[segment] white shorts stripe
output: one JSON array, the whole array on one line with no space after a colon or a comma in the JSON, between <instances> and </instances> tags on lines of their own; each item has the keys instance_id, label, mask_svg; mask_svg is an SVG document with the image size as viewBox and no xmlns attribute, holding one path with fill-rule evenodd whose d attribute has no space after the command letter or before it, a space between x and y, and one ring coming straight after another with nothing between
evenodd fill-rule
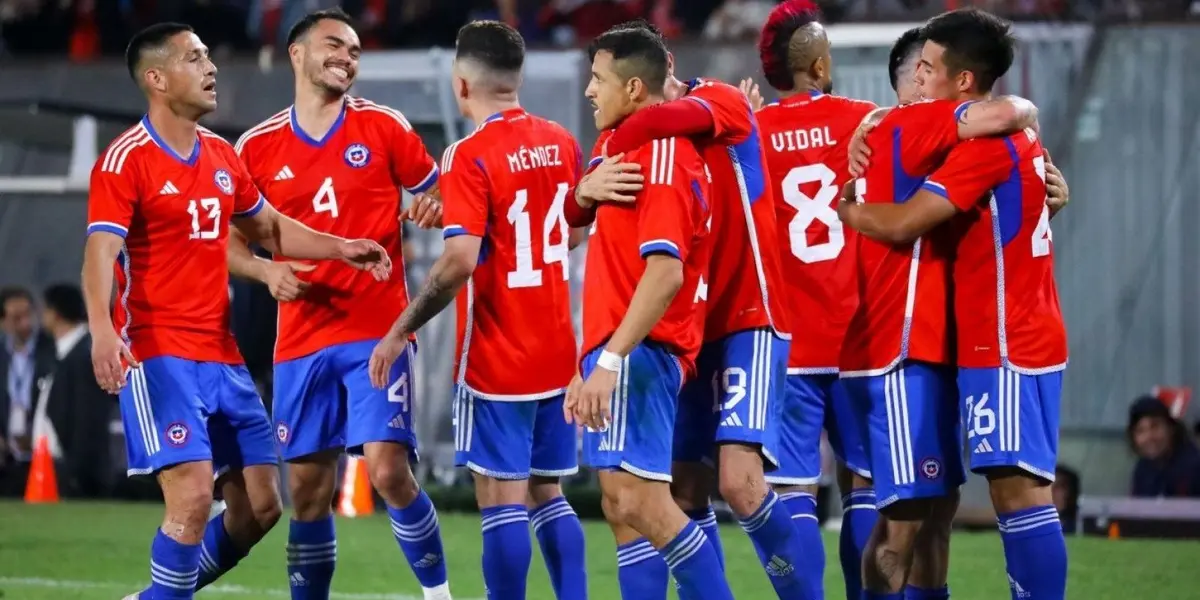
<instances>
[{"instance_id":1,"label":"white shorts stripe","mask_svg":"<svg viewBox=\"0 0 1200 600\"><path fill-rule=\"evenodd\" d=\"M884 379L884 395L887 412L889 441L891 446L891 456L893 475L894 485L907 485L915 482L915 470L913 458L905 384L904 368L900 368L887 374Z\"/></svg>"},{"instance_id":2,"label":"white shorts stripe","mask_svg":"<svg viewBox=\"0 0 1200 600\"><path fill-rule=\"evenodd\" d=\"M129 384L131 388L131 395L133 400L139 428L143 439L143 444L148 456L153 456L161 449L157 434L158 429L154 416L143 366L129 371Z\"/></svg>"}]
</instances>

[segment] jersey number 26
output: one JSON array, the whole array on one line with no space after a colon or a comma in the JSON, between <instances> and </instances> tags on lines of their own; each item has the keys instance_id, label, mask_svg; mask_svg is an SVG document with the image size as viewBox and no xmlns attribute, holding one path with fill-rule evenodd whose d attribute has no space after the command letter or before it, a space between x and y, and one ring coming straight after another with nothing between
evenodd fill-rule
<instances>
[{"instance_id":1,"label":"jersey number 26","mask_svg":"<svg viewBox=\"0 0 1200 600\"><path fill-rule=\"evenodd\" d=\"M542 269L534 269L530 215L528 208L529 196L527 188L516 191L514 200L507 213L507 221L514 227L516 264L514 269L507 274L507 284L509 288L519 288L538 287L542 285ZM545 266L561 262L562 280L569 280L569 231L564 212L564 205L569 188L568 183L559 183L553 200L542 227L542 258ZM552 241L557 233L558 243Z\"/></svg>"}]
</instances>

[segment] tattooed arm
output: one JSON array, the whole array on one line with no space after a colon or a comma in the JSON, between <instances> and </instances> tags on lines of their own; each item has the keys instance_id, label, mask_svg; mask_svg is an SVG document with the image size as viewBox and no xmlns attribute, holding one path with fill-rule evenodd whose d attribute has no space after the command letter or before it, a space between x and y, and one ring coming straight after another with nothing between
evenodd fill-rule
<instances>
[{"instance_id":1,"label":"tattooed arm","mask_svg":"<svg viewBox=\"0 0 1200 600\"><path fill-rule=\"evenodd\" d=\"M417 330L448 306L472 274L478 261L482 238L470 235L457 235L446 240L443 253L432 267L425 282L416 296L393 325L389 335L407 335Z\"/></svg>"}]
</instances>

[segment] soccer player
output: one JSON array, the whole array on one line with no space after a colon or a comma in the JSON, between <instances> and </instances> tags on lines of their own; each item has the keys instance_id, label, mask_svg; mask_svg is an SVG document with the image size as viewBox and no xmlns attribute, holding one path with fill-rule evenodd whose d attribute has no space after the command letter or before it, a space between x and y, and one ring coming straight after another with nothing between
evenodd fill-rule
<instances>
[{"instance_id":1,"label":"soccer player","mask_svg":"<svg viewBox=\"0 0 1200 600\"><path fill-rule=\"evenodd\" d=\"M1067 343L1053 275L1053 249L1050 226L1051 207L1047 205L1046 160L1038 136L1031 128L1007 136L976 139L959 144L913 197L903 204L866 204L846 207L847 222L872 238L896 243L914 240L953 218L961 224L953 265L954 301L959 393L971 469L987 477L1003 543L1012 598L1063 599L1065 594L1067 557L1061 524L1051 494L1057 451L1062 376L1067 363ZM998 74L994 67L1011 55L1007 24L985 12L956 11L933 18L925 27L925 41L917 79L926 97L973 100L985 97Z\"/></svg>"},{"instance_id":2,"label":"soccer player","mask_svg":"<svg viewBox=\"0 0 1200 600\"><path fill-rule=\"evenodd\" d=\"M710 513L709 494L712 487L708 464L718 457L718 488L753 541L770 580L781 598L823 598L821 567L805 555L804 541L820 546L820 534L815 521L815 498L797 496L781 499L765 481L764 472L775 467L779 441L777 427L783 397L789 334L784 313L773 189L767 186L767 173L758 126L746 97L736 87L713 80L678 81L669 73L666 94L678 100L646 108L622 122L606 143L609 155L623 153L653 139L686 134L696 139L712 179L712 243L722 251L713 254L705 282L706 305L704 345L697 362L697 376L682 389L674 452L675 496L692 518L703 523ZM708 533L717 541L715 525Z\"/></svg>"},{"instance_id":3,"label":"soccer player","mask_svg":"<svg viewBox=\"0 0 1200 600\"><path fill-rule=\"evenodd\" d=\"M386 278L391 264L380 245L319 234L279 214L264 201L229 144L196 122L216 108L215 68L204 45L187 25L161 22L134 35L127 50L128 70L148 99L148 114L135 126L115 139L96 163L91 174L87 237L82 278L93 345L93 364L99 385L111 393L119 393L130 475L156 475L165 496L165 518L151 545L151 586L139 596L163 600L192 598L195 591L235 565L278 519L281 509L276 483L278 476L269 420L228 328L229 307L226 247L231 222L247 236L272 249L287 248L294 256L315 260L337 258ZM227 473L222 489L228 510L209 521L214 473ZM115 278L117 301L109 313Z\"/></svg>"},{"instance_id":4,"label":"soccer player","mask_svg":"<svg viewBox=\"0 0 1200 600\"><path fill-rule=\"evenodd\" d=\"M572 322L568 281L569 221L582 221L584 212L570 195L580 176L581 154L575 139L561 126L523 111L518 99L525 53L524 41L517 31L498 21L476 21L459 29L452 85L462 115L478 124L477 130L445 151L439 184L444 198L445 247L419 292L375 348L370 365L373 383L385 387L389 368L407 345L410 336L458 297L455 418L456 464L473 471L477 501L482 513L484 582L490 598L525 599L527 576L531 560L530 521L540 544L557 598L586 600L585 543L580 521L562 493L558 478L578 472L576 428L563 418L564 391L574 375L577 349ZM532 511L526 508L527 495L533 498Z\"/></svg>"},{"instance_id":5,"label":"soccer player","mask_svg":"<svg viewBox=\"0 0 1200 600\"><path fill-rule=\"evenodd\" d=\"M633 205L598 204L589 244L584 289L584 334L581 376L572 380L565 407L575 421L585 425L584 458L599 473L606 515L618 544L618 575L623 599L665 597L665 582L656 575L662 564L645 558L656 553L664 558L684 597L700 600L733 598L718 557L704 532L673 502L670 489L672 445L679 387L692 375L702 336L697 319L703 272L708 263L709 188L705 168L694 146L683 137L652 141L627 153L624 160L640 164L646 180ZM594 104L597 128L605 131L637 111L663 101L669 59L662 39L644 28L616 28L601 35L591 43L592 75L585 94ZM591 208L586 198L577 196L582 207Z\"/></svg>"},{"instance_id":6,"label":"soccer player","mask_svg":"<svg viewBox=\"0 0 1200 600\"><path fill-rule=\"evenodd\" d=\"M771 180L776 196L787 306L794 331L788 362L787 393L780 426L780 468L766 477L785 498L800 496L813 503L821 473L820 439L823 427L841 464L838 476L844 515L840 536L839 553L848 600L860 599L862 553L877 518L869 464L863 444L863 419L852 408L838 379L838 359L844 333L858 302L855 260L857 242L854 231L843 227L835 211L843 184L850 180L846 150L853 133L875 104L832 95L832 64L829 41L815 6L805 0L793 0L775 7L763 28L758 47L767 81L783 98L762 108L756 115L762 128ZM807 568L819 577L824 567L823 546L815 514L796 523L806 532ZM919 49L919 43L902 38L897 47ZM916 38L915 28L905 37Z\"/></svg>"},{"instance_id":7,"label":"soccer player","mask_svg":"<svg viewBox=\"0 0 1200 600\"><path fill-rule=\"evenodd\" d=\"M950 232L941 229L906 245L860 239L858 265L860 302L849 324L840 359L840 375L857 410L866 415L866 445L881 518L864 554L863 598L945 598L950 594L946 587L905 589L919 535L930 543L924 580L940 580L948 553L950 523L957 505L958 488L965 479L960 457L958 412L950 349L948 304ZM1036 110L1025 100L1010 97L971 104L945 100L920 102L872 112L887 115L867 136L868 146L879 151L855 186L861 202L899 203L907 200L960 139L1014 131L1035 122ZM1011 52L1007 62L1000 58L988 68L999 78L1011 63ZM845 203L839 205L839 214L846 224Z\"/></svg>"},{"instance_id":8,"label":"soccer player","mask_svg":"<svg viewBox=\"0 0 1200 600\"><path fill-rule=\"evenodd\" d=\"M308 287L299 299L280 304L275 373L274 432L282 456L288 463L288 485L294 509L288 541L288 569L293 598L327 598L337 555L331 507L339 456L343 450L366 457L371 482L386 504L392 531L428 600L449 599L446 566L436 511L410 470L418 447L411 416L414 346L392 367L385 391L372 388L367 367L373 347L407 303L405 278L400 274L383 284L342 265L324 264L299 276ZM333 10L307 14L289 33L289 53L295 75L295 104L248 131L237 143L238 152L258 186L281 212L321 231L376 240L394 256L401 257L401 187L417 195L433 189L439 169L406 119L393 109L347 95L356 74L361 44L345 13ZM266 281L268 262L252 257L242 243L231 243L231 271L241 276ZM275 254L277 260L298 259L285 248Z\"/></svg>"}]
</instances>

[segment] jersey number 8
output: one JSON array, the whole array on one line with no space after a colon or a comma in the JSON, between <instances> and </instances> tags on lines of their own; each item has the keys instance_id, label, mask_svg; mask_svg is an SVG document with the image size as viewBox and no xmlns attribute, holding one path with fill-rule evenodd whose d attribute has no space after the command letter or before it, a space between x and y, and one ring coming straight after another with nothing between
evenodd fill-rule
<instances>
[{"instance_id":1,"label":"jersey number 8","mask_svg":"<svg viewBox=\"0 0 1200 600\"><path fill-rule=\"evenodd\" d=\"M525 288L542 286L542 269L535 269L533 264L532 235L528 202L528 189L517 190L514 200L507 213L508 222L514 227L515 243L516 269L507 273L507 284L509 288ZM569 231L564 212L564 205L569 188L568 183L558 183L556 192L542 228L542 259L545 266L561 262L562 280L569 280ZM554 243L555 233L559 241Z\"/></svg>"},{"instance_id":2,"label":"jersey number 8","mask_svg":"<svg viewBox=\"0 0 1200 600\"><path fill-rule=\"evenodd\" d=\"M832 204L836 198L839 190L835 184L837 174L824 164L819 163L791 169L783 180L783 200L797 212L788 225L791 254L806 264L833 260L839 255L845 244L845 236L843 227ZM807 229L815 220L828 226L828 241L816 244L809 244ZM811 197L801 191L800 186L819 182L820 187L815 197Z\"/></svg>"}]
</instances>

